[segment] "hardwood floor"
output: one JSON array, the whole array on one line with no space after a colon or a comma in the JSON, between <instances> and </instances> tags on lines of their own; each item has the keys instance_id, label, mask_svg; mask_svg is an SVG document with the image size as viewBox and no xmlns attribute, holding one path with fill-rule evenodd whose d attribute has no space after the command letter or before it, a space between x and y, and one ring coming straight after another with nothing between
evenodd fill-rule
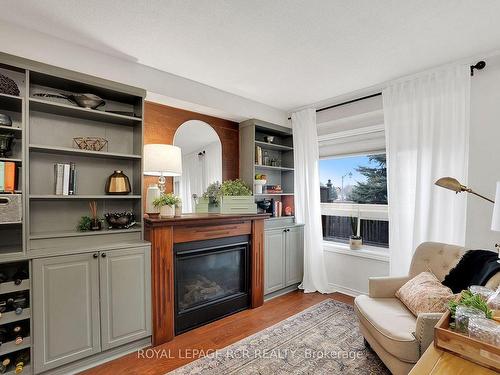
<instances>
[{"instance_id":1,"label":"hardwood floor","mask_svg":"<svg viewBox=\"0 0 500 375\"><path fill-rule=\"evenodd\" d=\"M336 293L325 295L317 293L305 294L300 291L295 291L266 302L260 308L246 310L204 326L175 337L173 341L154 348L160 354L158 359L138 358L138 353L135 352L92 369L83 372L84 375L114 375L118 374L143 375L162 375L174 369L184 365L199 358L195 354L196 349L203 352L220 349L260 331L328 298L353 305L353 298L344 294Z\"/></svg>"}]
</instances>

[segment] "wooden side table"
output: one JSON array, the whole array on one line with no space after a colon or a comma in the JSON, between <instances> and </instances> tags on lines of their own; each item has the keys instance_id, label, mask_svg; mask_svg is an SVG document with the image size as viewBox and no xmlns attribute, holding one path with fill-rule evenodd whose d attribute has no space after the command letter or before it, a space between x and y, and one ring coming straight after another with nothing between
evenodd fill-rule
<instances>
[{"instance_id":1,"label":"wooden side table","mask_svg":"<svg viewBox=\"0 0 500 375\"><path fill-rule=\"evenodd\" d=\"M498 375L495 371L489 369L449 353L436 348L433 343L432 343L408 375L465 375Z\"/></svg>"}]
</instances>

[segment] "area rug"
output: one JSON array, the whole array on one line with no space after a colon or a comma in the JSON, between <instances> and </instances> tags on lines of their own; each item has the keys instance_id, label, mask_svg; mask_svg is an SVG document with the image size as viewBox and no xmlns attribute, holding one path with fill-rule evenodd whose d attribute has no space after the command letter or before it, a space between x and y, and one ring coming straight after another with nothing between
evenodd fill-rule
<instances>
[{"instance_id":1,"label":"area rug","mask_svg":"<svg viewBox=\"0 0 500 375\"><path fill-rule=\"evenodd\" d=\"M390 373L379 359L375 353L365 347L358 326L358 322L352 307L343 303L331 300L325 300L279 323L220 350L206 353L206 356L168 373L177 375L244 374L276 375L295 374L361 375L368 374L384 375Z\"/></svg>"}]
</instances>

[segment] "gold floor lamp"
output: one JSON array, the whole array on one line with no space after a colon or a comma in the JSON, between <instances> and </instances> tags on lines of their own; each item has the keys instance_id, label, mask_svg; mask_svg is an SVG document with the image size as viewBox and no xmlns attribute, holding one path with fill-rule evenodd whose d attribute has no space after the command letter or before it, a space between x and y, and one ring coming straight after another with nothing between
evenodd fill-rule
<instances>
[{"instance_id":1,"label":"gold floor lamp","mask_svg":"<svg viewBox=\"0 0 500 375\"><path fill-rule=\"evenodd\" d=\"M461 184L459 181L454 178L450 177L442 177L435 182L435 185L454 191L457 193L464 192L470 193L475 195L494 204L494 207L492 219L491 230L496 231L500 231L500 182L497 182L495 199L497 203L495 201L475 192L470 188ZM495 248L498 250L500 258L500 244L495 244ZM497 261L500 263L500 260Z\"/></svg>"}]
</instances>

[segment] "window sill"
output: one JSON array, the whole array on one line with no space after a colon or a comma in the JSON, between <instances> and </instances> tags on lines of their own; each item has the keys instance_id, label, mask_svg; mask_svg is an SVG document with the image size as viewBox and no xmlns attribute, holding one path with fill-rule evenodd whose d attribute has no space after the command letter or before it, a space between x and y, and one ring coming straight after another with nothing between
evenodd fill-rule
<instances>
[{"instance_id":1,"label":"window sill","mask_svg":"<svg viewBox=\"0 0 500 375\"><path fill-rule=\"evenodd\" d=\"M329 252L346 255L376 260L380 261L389 262L390 257L388 248L383 248L371 246L367 246L363 245L363 248L359 250L351 250L348 244L341 243L337 242L327 241L323 241L323 250Z\"/></svg>"}]
</instances>

